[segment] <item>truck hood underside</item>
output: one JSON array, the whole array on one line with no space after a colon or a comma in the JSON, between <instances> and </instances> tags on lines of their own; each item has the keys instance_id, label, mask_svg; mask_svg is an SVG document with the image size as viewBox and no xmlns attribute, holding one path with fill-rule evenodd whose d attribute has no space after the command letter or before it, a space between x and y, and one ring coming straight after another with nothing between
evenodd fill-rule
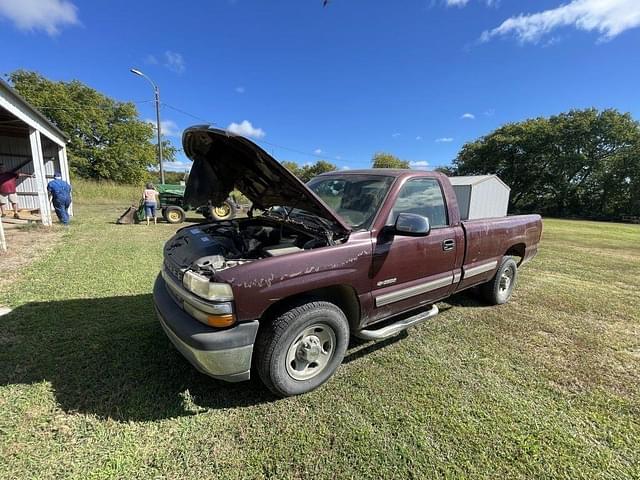
<instances>
[{"instance_id":1,"label":"truck hood underside","mask_svg":"<svg viewBox=\"0 0 640 480\"><path fill-rule=\"evenodd\" d=\"M214 205L221 204L234 188L238 188L252 203L254 207L263 210L276 206L291 207L303 210L327 220L334 226L333 230L335 234L347 234L350 229L338 215L334 212L303 183L277 161L258 146L246 138L234 135L226 131L205 126L194 126L184 131L182 143L185 154L193 161L185 192L185 201L192 205L203 205L210 201Z\"/></svg>"}]
</instances>

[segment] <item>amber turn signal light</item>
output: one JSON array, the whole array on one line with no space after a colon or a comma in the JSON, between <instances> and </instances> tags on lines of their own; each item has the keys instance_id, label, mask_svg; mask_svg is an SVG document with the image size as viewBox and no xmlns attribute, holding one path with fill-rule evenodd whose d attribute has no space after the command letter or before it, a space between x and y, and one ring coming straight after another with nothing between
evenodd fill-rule
<instances>
[{"instance_id":1,"label":"amber turn signal light","mask_svg":"<svg viewBox=\"0 0 640 480\"><path fill-rule=\"evenodd\" d=\"M222 315L207 315L207 324L211 326L220 328L232 326L236 321L235 315L231 314L224 314Z\"/></svg>"}]
</instances>

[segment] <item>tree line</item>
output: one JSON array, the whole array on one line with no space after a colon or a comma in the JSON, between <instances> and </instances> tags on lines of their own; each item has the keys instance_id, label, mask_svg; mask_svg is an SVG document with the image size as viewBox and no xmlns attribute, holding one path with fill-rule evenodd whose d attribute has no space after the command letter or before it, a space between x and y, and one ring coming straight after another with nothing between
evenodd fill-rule
<instances>
[{"instance_id":1,"label":"tree line","mask_svg":"<svg viewBox=\"0 0 640 480\"><path fill-rule=\"evenodd\" d=\"M510 213L535 212L553 216L612 219L625 215L640 215L640 123L629 114L612 109L600 110L589 108L507 124L478 139L464 144L450 166L438 169L449 175L496 174L511 187ZM49 80L34 71L16 70L7 77L18 92L70 137L68 148L69 164L73 175L96 180L109 180L122 183L138 183L154 178L157 160L153 126L140 119L135 104L115 100L76 80L66 82ZM336 165L326 160L302 165L289 161L282 163L305 183L318 174L338 169ZM373 154L371 168L410 168L410 163L384 151ZM176 148L165 138L162 149L168 162L175 159ZM185 174L168 174L177 183Z\"/></svg>"},{"instance_id":2,"label":"tree line","mask_svg":"<svg viewBox=\"0 0 640 480\"><path fill-rule=\"evenodd\" d=\"M464 145L454 161L450 173L456 175L496 174L511 187L510 213L535 212L552 216L603 219L616 219L623 215L640 215L640 124L629 114L610 109L601 111L591 108L507 124L479 139Z\"/></svg>"},{"instance_id":3,"label":"tree line","mask_svg":"<svg viewBox=\"0 0 640 480\"><path fill-rule=\"evenodd\" d=\"M8 78L14 89L32 105L70 137L67 149L70 169L73 176L97 180L108 180L120 183L141 183L155 176L151 171L158 167L154 130L151 124L140 119L135 103L117 101L76 80L68 82L49 80L34 71L18 70L9 74ZM168 161L174 161L176 150L166 138L163 142L163 157Z\"/></svg>"}]
</instances>

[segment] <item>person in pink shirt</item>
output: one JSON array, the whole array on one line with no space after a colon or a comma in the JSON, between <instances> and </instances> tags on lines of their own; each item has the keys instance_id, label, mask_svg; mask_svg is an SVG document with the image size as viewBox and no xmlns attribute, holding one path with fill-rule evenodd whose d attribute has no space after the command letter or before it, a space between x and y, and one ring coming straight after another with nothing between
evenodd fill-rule
<instances>
[{"instance_id":1,"label":"person in pink shirt","mask_svg":"<svg viewBox=\"0 0 640 480\"><path fill-rule=\"evenodd\" d=\"M17 186L16 182L19 177L33 177L33 175L22 173L17 173L13 171L5 171L4 163L0 163L0 215L5 217L5 209L8 209L9 203L13 208L13 215L15 218L19 218L18 203L18 197L16 191Z\"/></svg>"},{"instance_id":2,"label":"person in pink shirt","mask_svg":"<svg viewBox=\"0 0 640 480\"><path fill-rule=\"evenodd\" d=\"M144 191L143 192L143 197L145 213L146 221L148 226L152 217L155 225L157 222L156 212L157 204L157 197L158 193L155 189L153 183L147 183Z\"/></svg>"}]
</instances>

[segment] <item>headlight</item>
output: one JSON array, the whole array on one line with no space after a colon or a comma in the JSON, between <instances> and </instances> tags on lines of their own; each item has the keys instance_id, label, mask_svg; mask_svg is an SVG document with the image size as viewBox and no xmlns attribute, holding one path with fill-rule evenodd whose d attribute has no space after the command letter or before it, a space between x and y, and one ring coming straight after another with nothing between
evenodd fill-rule
<instances>
[{"instance_id":1,"label":"headlight","mask_svg":"<svg viewBox=\"0 0 640 480\"><path fill-rule=\"evenodd\" d=\"M229 301L233 299L233 293L230 285L225 283L217 283L211 282L208 278L191 271L186 271L183 277L183 285L187 290L204 299L215 301Z\"/></svg>"}]
</instances>

